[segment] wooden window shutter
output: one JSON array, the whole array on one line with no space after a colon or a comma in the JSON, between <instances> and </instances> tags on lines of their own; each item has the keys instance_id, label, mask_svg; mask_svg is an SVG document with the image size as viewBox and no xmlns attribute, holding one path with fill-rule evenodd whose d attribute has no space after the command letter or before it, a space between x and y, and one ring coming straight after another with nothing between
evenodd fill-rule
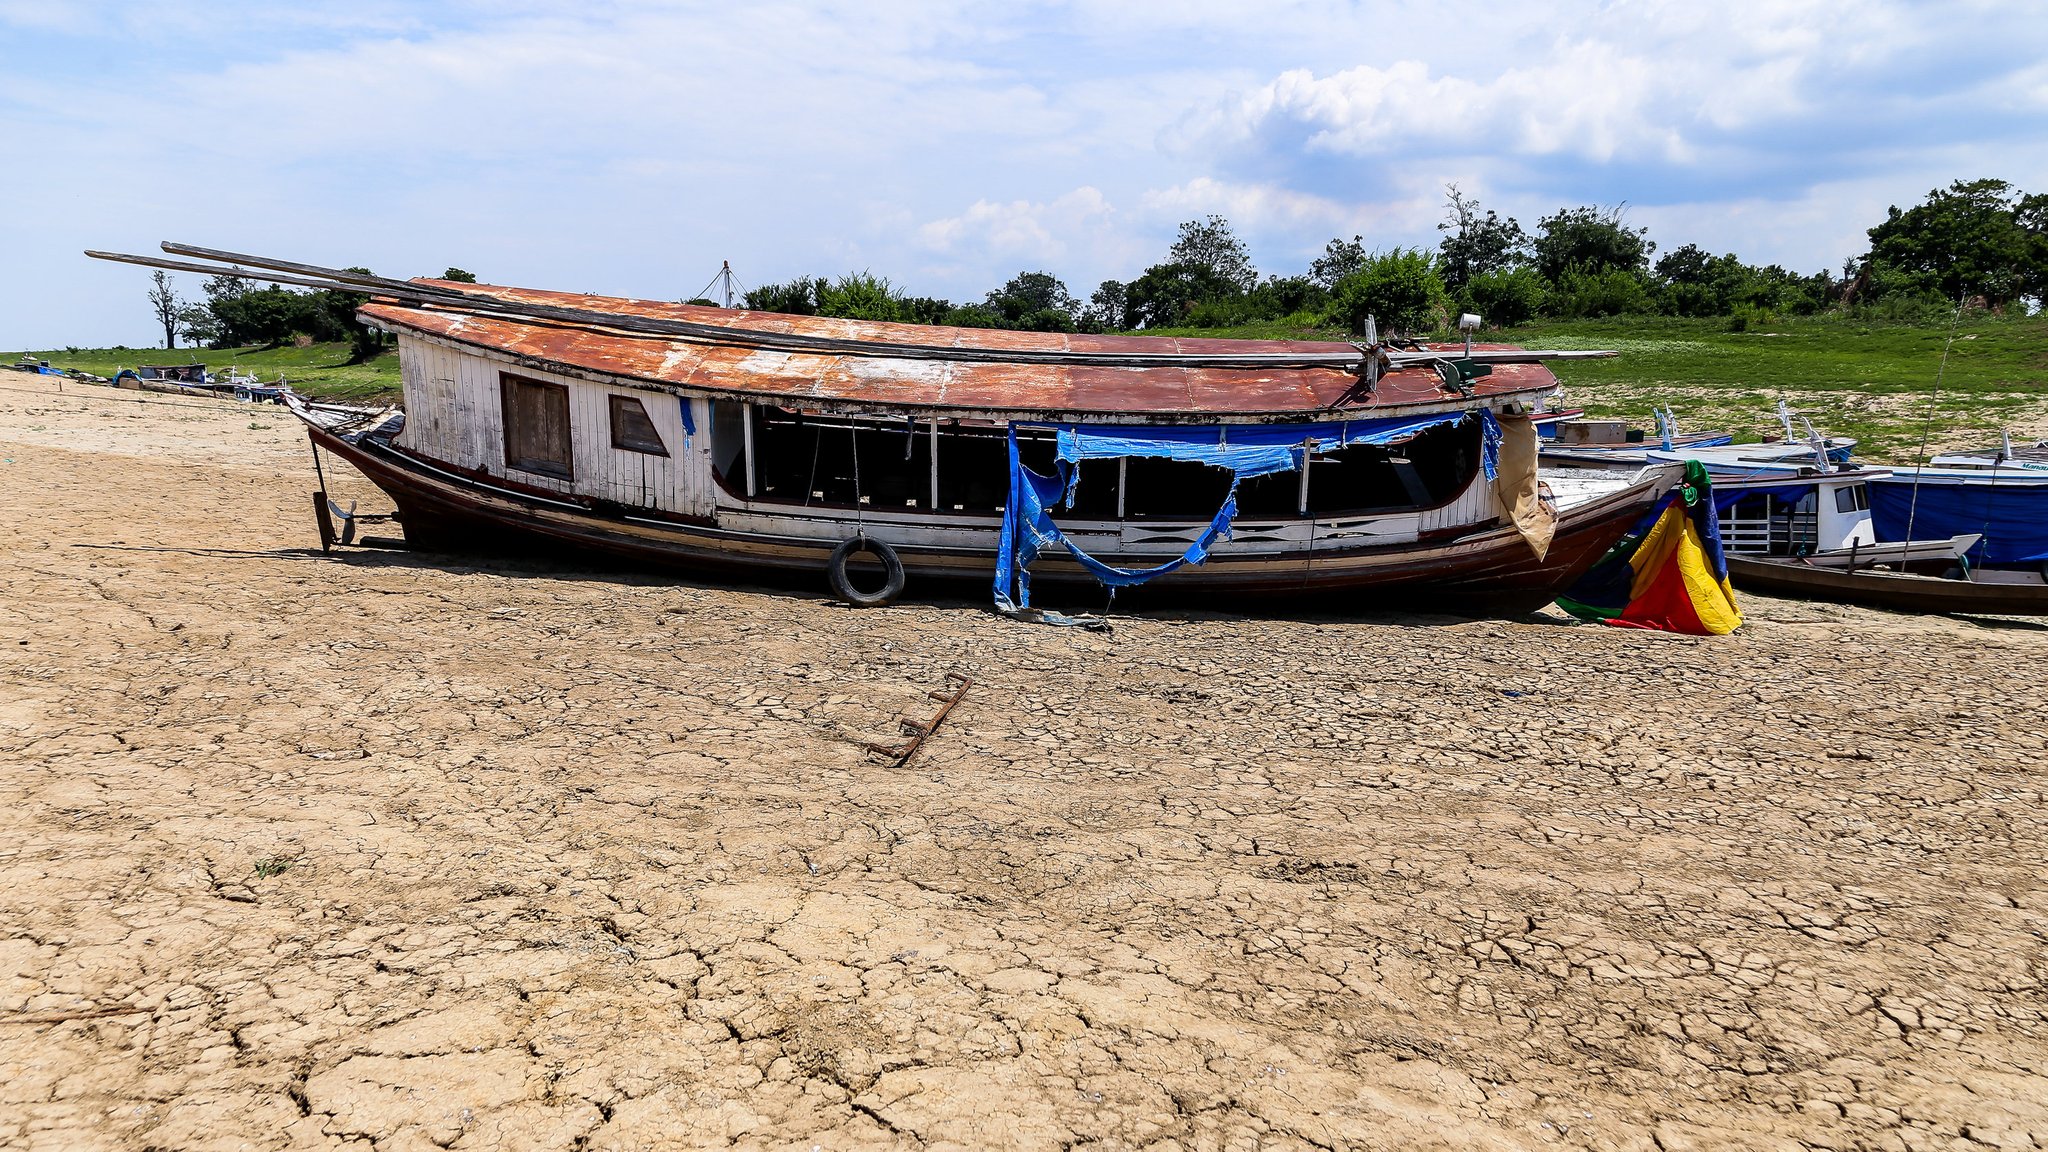
<instances>
[{"instance_id":1,"label":"wooden window shutter","mask_svg":"<svg viewBox=\"0 0 2048 1152\"><path fill-rule=\"evenodd\" d=\"M573 454L571 437L569 392L566 386L501 373L501 381L506 463L509 468L566 479L573 479Z\"/></svg>"},{"instance_id":2,"label":"wooden window shutter","mask_svg":"<svg viewBox=\"0 0 2048 1152\"><path fill-rule=\"evenodd\" d=\"M659 432L639 398L614 394L609 397L611 438L612 447L654 455L668 456L669 452Z\"/></svg>"}]
</instances>

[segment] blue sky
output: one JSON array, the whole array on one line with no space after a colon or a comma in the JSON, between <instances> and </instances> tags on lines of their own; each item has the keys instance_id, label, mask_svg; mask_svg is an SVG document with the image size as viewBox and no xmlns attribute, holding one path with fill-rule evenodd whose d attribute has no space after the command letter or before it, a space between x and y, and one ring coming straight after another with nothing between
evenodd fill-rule
<instances>
[{"instance_id":1,"label":"blue sky","mask_svg":"<svg viewBox=\"0 0 2048 1152\"><path fill-rule=\"evenodd\" d=\"M1216 212L1235 222L1263 272L1300 272L1330 237L1361 234L1375 247L1433 242L1448 181L1527 224L1562 205L1622 203L1665 249L1689 242L1807 271L1839 267L1883 213L1953 179L1993 176L2048 190L2048 16L2036 0L1536 4L1314 0L817 3L391 3L0 2L0 134L9 173L0 183L0 349L151 342L143 271L83 260L86 246L144 252L164 238L412 276L461 265L488 281L671 299L696 294L728 258L746 284L867 268L919 294L974 300L1018 270L1048 269L1083 297L1103 277L1128 278L1161 257L1179 221Z\"/></svg>"}]
</instances>

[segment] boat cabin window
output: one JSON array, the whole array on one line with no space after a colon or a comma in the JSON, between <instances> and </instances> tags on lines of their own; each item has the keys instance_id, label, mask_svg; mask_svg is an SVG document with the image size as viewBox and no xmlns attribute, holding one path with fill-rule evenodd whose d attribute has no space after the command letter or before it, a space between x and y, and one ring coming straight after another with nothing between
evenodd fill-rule
<instances>
[{"instance_id":1,"label":"boat cabin window","mask_svg":"<svg viewBox=\"0 0 2048 1152\"><path fill-rule=\"evenodd\" d=\"M742 419L751 418L754 499L810 506L866 506L881 509L927 509L930 505L931 481L929 423L904 420L873 421L768 405L755 405ZM725 486L736 492L745 492L744 455L716 452ZM720 407L714 415L715 432L722 438L731 424ZM744 426L730 430L743 434Z\"/></svg>"},{"instance_id":2,"label":"boat cabin window","mask_svg":"<svg viewBox=\"0 0 2048 1152\"><path fill-rule=\"evenodd\" d=\"M1314 514L1333 515L1429 508L1447 503L1465 489L1478 469L1481 449L1481 430L1475 421L1432 427L1402 442L1386 446L1355 445L1314 458L1309 481L1309 511Z\"/></svg>"},{"instance_id":3,"label":"boat cabin window","mask_svg":"<svg viewBox=\"0 0 2048 1152\"><path fill-rule=\"evenodd\" d=\"M506 467L564 479L573 479L573 457L571 443L568 388L564 386L507 374L501 374L501 391Z\"/></svg>"},{"instance_id":4,"label":"boat cabin window","mask_svg":"<svg viewBox=\"0 0 2048 1152\"><path fill-rule=\"evenodd\" d=\"M1849 513L1868 509L1868 489L1863 483L1835 488L1834 499L1838 513Z\"/></svg>"},{"instance_id":5,"label":"boat cabin window","mask_svg":"<svg viewBox=\"0 0 2048 1152\"><path fill-rule=\"evenodd\" d=\"M614 394L609 397L612 447L626 450L668 457L668 451L656 427L639 398Z\"/></svg>"},{"instance_id":6,"label":"boat cabin window","mask_svg":"<svg viewBox=\"0 0 2048 1152\"><path fill-rule=\"evenodd\" d=\"M774 406L716 402L712 405L713 461L719 482L732 494L767 502L990 516L1002 511L1009 489L1008 426L975 420L879 420ZM1435 507L1453 500L1471 481L1479 466L1482 436L1476 422L1436 427L1391 447L1357 446L1319 456L1309 479L1308 511L1319 514L1349 514ZM1056 514L1079 520L1209 520L1230 492L1230 472L1195 461L1132 457L1080 461L1070 507L1061 505ZM1297 471L1244 479L1237 492L1240 518L1285 519L1302 514L1302 478ZM1056 474L1054 431L1019 427L1016 432L1022 465L1042 475Z\"/></svg>"}]
</instances>

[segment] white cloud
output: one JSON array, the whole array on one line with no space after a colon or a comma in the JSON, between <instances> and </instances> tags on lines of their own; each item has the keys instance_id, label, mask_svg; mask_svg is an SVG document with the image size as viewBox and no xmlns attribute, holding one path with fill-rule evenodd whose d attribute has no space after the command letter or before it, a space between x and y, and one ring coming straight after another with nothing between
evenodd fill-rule
<instances>
[{"instance_id":1,"label":"white cloud","mask_svg":"<svg viewBox=\"0 0 2048 1152\"><path fill-rule=\"evenodd\" d=\"M934 220L920 226L917 233L920 243L936 253L955 254L971 249L991 256L1050 262L1062 261L1069 252L1069 240L1106 231L1113 223L1114 209L1098 189L1086 185L1048 202L1014 201L998 203L980 199L959 215Z\"/></svg>"}]
</instances>

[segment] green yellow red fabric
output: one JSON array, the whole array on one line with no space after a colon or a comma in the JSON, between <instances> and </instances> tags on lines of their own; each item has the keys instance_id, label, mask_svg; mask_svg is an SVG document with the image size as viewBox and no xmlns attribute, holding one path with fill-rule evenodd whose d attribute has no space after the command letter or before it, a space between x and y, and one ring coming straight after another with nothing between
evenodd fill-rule
<instances>
[{"instance_id":1,"label":"green yellow red fabric","mask_svg":"<svg viewBox=\"0 0 2048 1152\"><path fill-rule=\"evenodd\" d=\"M1728 634L1741 625L1741 616L1730 587L1711 492L1711 482L1702 464L1688 462L1683 483L1655 507L1557 602L1578 617L1614 625L1702 635Z\"/></svg>"}]
</instances>

